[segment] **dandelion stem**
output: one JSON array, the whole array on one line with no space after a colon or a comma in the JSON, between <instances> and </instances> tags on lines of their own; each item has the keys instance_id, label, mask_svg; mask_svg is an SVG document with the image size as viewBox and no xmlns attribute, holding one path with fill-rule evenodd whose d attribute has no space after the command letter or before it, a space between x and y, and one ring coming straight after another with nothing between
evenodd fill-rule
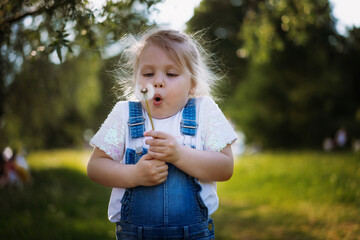
<instances>
[{"instance_id":1,"label":"dandelion stem","mask_svg":"<svg viewBox=\"0 0 360 240\"><path fill-rule=\"evenodd\" d=\"M153 132L155 130L154 127L151 113L150 108L148 104L146 93L148 92L148 89L146 88L142 89L141 88L141 92L144 94L144 98L146 105L147 109L151 124Z\"/></svg>"},{"instance_id":2,"label":"dandelion stem","mask_svg":"<svg viewBox=\"0 0 360 240\"><path fill-rule=\"evenodd\" d=\"M148 103L148 102L145 98L145 101L147 108L150 120L153 132L155 130L154 127L152 119L152 117Z\"/></svg>"}]
</instances>

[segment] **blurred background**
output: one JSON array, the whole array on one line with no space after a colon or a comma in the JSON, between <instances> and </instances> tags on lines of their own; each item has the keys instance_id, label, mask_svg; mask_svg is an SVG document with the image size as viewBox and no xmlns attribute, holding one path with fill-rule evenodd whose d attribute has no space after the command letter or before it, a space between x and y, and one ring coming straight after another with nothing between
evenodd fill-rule
<instances>
[{"instance_id":1,"label":"blurred background","mask_svg":"<svg viewBox=\"0 0 360 240\"><path fill-rule=\"evenodd\" d=\"M61 0L1 1L0 3L0 149L3 153L1 159L0 204L3 212L0 217L0 237L19 239L98 239L113 238L113 226L107 222L106 213L109 190L90 182L86 176L86 163L91 151L88 143L120 96L113 73L123 48L118 40L125 34L138 32L155 25L168 26L191 33L202 30L206 45L222 63L226 79L216 94L223 101L217 102L239 133L239 140L234 147L237 160L233 179L229 183L219 184L219 195L224 199L214 221L219 227L217 239L360 239L359 207L360 189L360 34L359 1L297 0L125 0L119 1ZM10 177L10 171L17 172L17 176Z\"/></svg>"},{"instance_id":2,"label":"blurred background","mask_svg":"<svg viewBox=\"0 0 360 240\"><path fill-rule=\"evenodd\" d=\"M0 27L1 40L0 113L1 147L25 148L29 150L55 148L79 147L86 143L107 115L121 93L113 91L116 83L112 74L122 49L118 41L125 33L137 33L149 26L159 24L190 32L206 29L205 38L208 46L223 63L227 79L222 85L220 96L223 100L220 105L230 119L244 135L246 143L263 148L310 148L321 149L325 138L335 138L336 131L343 127L347 134L347 147L351 147L360 137L360 76L359 67L360 35L358 27L339 22L332 11L334 3L326 0L306 1L285 0L261 1L230 0L222 1L144 1L5 1L1 4ZM359 9L359 3L354 6L348 1L349 9ZM351 16L349 12L341 13L340 4L338 16Z\"/></svg>"}]
</instances>

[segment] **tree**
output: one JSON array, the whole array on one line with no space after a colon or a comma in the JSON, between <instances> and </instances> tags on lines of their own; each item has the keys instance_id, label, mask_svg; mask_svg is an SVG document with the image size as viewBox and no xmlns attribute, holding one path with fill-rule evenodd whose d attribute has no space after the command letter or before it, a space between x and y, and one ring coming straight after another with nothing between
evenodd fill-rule
<instances>
[{"instance_id":1,"label":"tree","mask_svg":"<svg viewBox=\"0 0 360 240\"><path fill-rule=\"evenodd\" d=\"M12 146L20 146L24 143L29 147L33 148L59 146L77 146L82 140L83 128L78 126L91 127L94 110L98 103L101 97L100 93L101 87L97 77L99 71L103 65L99 56L82 54L75 60L70 60L61 65L55 65L49 62L45 56L39 58L33 61L26 61L21 72L17 74L9 90L12 94L8 96L7 101L6 115L7 119L6 126L3 130L6 142Z\"/></svg>"},{"instance_id":2,"label":"tree","mask_svg":"<svg viewBox=\"0 0 360 240\"><path fill-rule=\"evenodd\" d=\"M195 9L194 15L187 23L189 33L205 29L205 35L204 39L209 39L209 51L215 53L222 61L227 68L224 72L227 73L228 78L230 81L231 89L227 85L220 90L223 92L222 97L233 94L236 87L244 78L246 71L248 60L244 57L238 57L243 53L239 50L243 40L238 38L238 33L246 13L246 4L241 1L232 1L206 0L202 0L198 8ZM224 104L227 105L229 99L225 99Z\"/></svg>"},{"instance_id":3,"label":"tree","mask_svg":"<svg viewBox=\"0 0 360 240\"><path fill-rule=\"evenodd\" d=\"M0 144L1 148L13 138L16 143L20 139L26 139L27 143L37 147L53 145L64 146L64 141L71 145L75 140L71 136L70 131L79 131L79 126L85 118L91 118L101 99L101 83L98 71L104 66L100 56L106 46L113 44L125 33L136 32L148 25L147 15L160 0L143 0L107 1L103 9L92 10L87 0L61 0L57 1L39 0L33 1L1 1L0 6L0 45L1 49L0 68L0 129L2 137ZM33 140L34 133L45 132L46 137L37 143ZM65 139L55 143L54 136ZM57 61L63 65L57 65Z\"/></svg>"},{"instance_id":4,"label":"tree","mask_svg":"<svg viewBox=\"0 0 360 240\"><path fill-rule=\"evenodd\" d=\"M187 26L192 30L196 26L204 27L209 26L211 35L224 38L219 46L220 55L225 56L231 67L231 81L234 86L231 99L225 108L227 112L245 134L249 142L256 142L266 147L319 147L324 137L331 136L340 125L347 125L350 132L359 131L355 126L355 117L359 102L355 90L359 92L359 86L354 80L355 68L345 73L340 66L350 66L349 60L348 55L349 40L337 34L335 30L328 1L324 0L311 1L281 0L243 1L229 0L225 5L225 9L218 7L221 1L211 0L204 0ZM202 25L206 16L208 25ZM219 35L219 31L227 34Z\"/></svg>"}]
</instances>

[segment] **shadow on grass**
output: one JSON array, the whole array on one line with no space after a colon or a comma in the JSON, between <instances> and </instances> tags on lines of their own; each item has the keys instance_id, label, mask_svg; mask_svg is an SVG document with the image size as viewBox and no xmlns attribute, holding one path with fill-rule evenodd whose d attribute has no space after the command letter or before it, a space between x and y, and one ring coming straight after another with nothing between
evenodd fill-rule
<instances>
[{"instance_id":1,"label":"shadow on grass","mask_svg":"<svg viewBox=\"0 0 360 240\"><path fill-rule=\"evenodd\" d=\"M0 189L0 205L1 209L0 220L0 233L1 239L9 239L13 240L22 239L32 240L53 239L81 239L115 239L114 225L107 220L107 211L108 201L111 189L103 187L89 180L84 173L66 168L58 168L54 169L32 171L33 183L21 189L11 188ZM265 204L251 204L240 202L222 200L219 208L213 217L216 225L216 240L225 240L239 239L246 240L268 240L272 239L283 240L293 239L306 240L316 240L320 238L310 235L312 228L321 229L325 226L319 222L309 223L305 216L299 216L291 212L287 212L282 209L277 209Z\"/></svg>"},{"instance_id":2,"label":"shadow on grass","mask_svg":"<svg viewBox=\"0 0 360 240\"><path fill-rule=\"evenodd\" d=\"M0 204L1 208L0 221L0 235L2 239L10 239L14 240L19 239L115 239L114 226L107 219L107 206L110 193L110 189L101 186L90 181L86 175L78 171L65 168L52 169L35 171L32 172L33 182L22 189L12 188L8 187L0 190Z\"/></svg>"},{"instance_id":3,"label":"shadow on grass","mask_svg":"<svg viewBox=\"0 0 360 240\"><path fill-rule=\"evenodd\" d=\"M0 204L1 208L0 223L0 233L1 239L10 239L14 240L21 239L33 240L52 239L77 239L115 239L114 225L107 220L107 208L110 190L90 181L84 173L66 168L58 168L54 169L32 171L33 183L24 187L23 189L11 188L0 189ZM298 227L306 221L298 216L271 208L264 205L252 205L222 201L222 204L214 216L216 227L216 240L239 239L245 240L286 239L316 240Z\"/></svg>"},{"instance_id":4,"label":"shadow on grass","mask_svg":"<svg viewBox=\"0 0 360 240\"><path fill-rule=\"evenodd\" d=\"M284 210L275 209L267 205L247 204L225 202L223 201L216 213L213 215L216 228L216 239L221 240L233 240L237 239L246 240L290 240L316 240L316 237L309 235L309 231L308 227L312 225L317 225L320 223L308 223L304 217L298 216L292 213L282 211Z\"/></svg>"}]
</instances>

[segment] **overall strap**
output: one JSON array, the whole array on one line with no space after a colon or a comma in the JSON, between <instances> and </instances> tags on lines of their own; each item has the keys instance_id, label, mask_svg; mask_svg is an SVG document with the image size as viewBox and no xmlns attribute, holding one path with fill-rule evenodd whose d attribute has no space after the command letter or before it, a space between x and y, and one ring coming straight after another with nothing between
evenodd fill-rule
<instances>
[{"instance_id":1,"label":"overall strap","mask_svg":"<svg viewBox=\"0 0 360 240\"><path fill-rule=\"evenodd\" d=\"M195 98L191 98L188 102L184 108L182 115L182 119L180 125L180 131L183 136L184 136L184 143L185 145L189 145L194 148L195 148L195 144L192 144L191 141L196 136L198 125L196 115L196 100ZM186 140L186 136L191 136L190 143L191 144L187 144L185 140Z\"/></svg>"},{"instance_id":2,"label":"overall strap","mask_svg":"<svg viewBox=\"0 0 360 240\"><path fill-rule=\"evenodd\" d=\"M143 134L145 130L145 119L143 116L142 111L142 107L140 102L129 102L129 117L128 124L130 131L130 135L131 139L141 138L144 137Z\"/></svg>"},{"instance_id":3,"label":"overall strap","mask_svg":"<svg viewBox=\"0 0 360 240\"><path fill-rule=\"evenodd\" d=\"M182 135L186 135L195 136L196 134L198 125L196 119L196 100L195 98L191 98L188 102L184 108L182 115L182 120L180 126L180 130Z\"/></svg>"}]
</instances>

